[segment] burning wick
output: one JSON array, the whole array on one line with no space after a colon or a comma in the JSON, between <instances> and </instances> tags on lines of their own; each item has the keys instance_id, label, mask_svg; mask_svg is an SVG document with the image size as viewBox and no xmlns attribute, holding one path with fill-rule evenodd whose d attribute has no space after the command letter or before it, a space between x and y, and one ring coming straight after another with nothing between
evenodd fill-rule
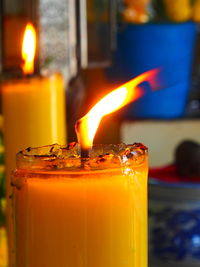
<instances>
[{"instance_id":1,"label":"burning wick","mask_svg":"<svg viewBox=\"0 0 200 267\"><path fill-rule=\"evenodd\" d=\"M22 66L23 73L26 75L30 75L33 74L34 70L34 62L36 47L36 33L35 29L31 23L28 23L25 29L23 41L22 46L22 58L24 62Z\"/></svg>"},{"instance_id":2,"label":"burning wick","mask_svg":"<svg viewBox=\"0 0 200 267\"><path fill-rule=\"evenodd\" d=\"M92 147L93 143L93 140L99 125L103 117L119 109L143 96L144 92L138 85L146 81L150 84L152 88L155 88L157 84L156 82L156 78L159 71L158 69L153 69L142 74L133 79L114 90L101 99L86 115L76 122L75 127L77 137L81 147L81 158L89 158L89 151Z\"/></svg>"}]
</instances>

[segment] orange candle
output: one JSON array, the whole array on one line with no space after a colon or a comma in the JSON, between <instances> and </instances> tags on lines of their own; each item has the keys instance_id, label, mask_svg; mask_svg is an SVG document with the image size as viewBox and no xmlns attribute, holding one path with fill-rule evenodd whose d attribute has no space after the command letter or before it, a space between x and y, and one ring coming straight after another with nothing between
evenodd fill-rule
<instances>
[{"instance_id":1,"label":"orange candle","mask_svg":"<svg viewBox=\"0 0 200 267\"><path fill-rule=\"evenodd\" d=\"M62 267L70 266L83 267L134 267L147 267L147 149L139 143L131 146L116 146L100 147L93 150L94 155L87 159L83 168L78 152L50 146L43 148L24 151L17 156L17 169L14 174L13 181L15 188L16 260L16 267L53 267L57 266Z\"/></svg>"}]
</instances>

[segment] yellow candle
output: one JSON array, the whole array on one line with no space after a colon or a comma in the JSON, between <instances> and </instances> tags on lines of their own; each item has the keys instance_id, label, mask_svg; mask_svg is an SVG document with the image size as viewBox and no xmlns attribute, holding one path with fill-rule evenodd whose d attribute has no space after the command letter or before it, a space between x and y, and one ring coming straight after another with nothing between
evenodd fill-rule
<instances>
[{"instance_id":1,"label":"yellow candle","mask_svg":"<svg viewBox=\"0 0 200 267\"><path fill-rule=\"evenodd\" d=\"M6 165L8 173L15 168L16 154L19 151L30 146L41 146L54 143L65 144L66 142L65 99L63 80L61 74L54 74L48 77L37 77L10 81L4 84L2 93L3 103L4 126L6 155ZM10 181L7 179L7 188L9 188Z\"/></svg>"},{"instance_id":2,"label":"yellow candle","mask_svg":"<svg viewBox=\"0 0 200 267\"><path fill-rule=\"evenodd\" d=\"M48 157L33 157L34 153L47 155L47 147L44 152L40 149L32 152L26 151L18 155L18 168L14 175L13 182L15 186L16 252L16 267L23 267L97 267L147 267L147 153L144 147L137 144L123 149L115 156L111 151L111 147L107 150L100 149L101 153L111 152L105 156L91 159L82 166L79 159L67 158L71 154L70 149L66 155L66 150L55 149L49 148Z\"/></svg>"}]
</instances>

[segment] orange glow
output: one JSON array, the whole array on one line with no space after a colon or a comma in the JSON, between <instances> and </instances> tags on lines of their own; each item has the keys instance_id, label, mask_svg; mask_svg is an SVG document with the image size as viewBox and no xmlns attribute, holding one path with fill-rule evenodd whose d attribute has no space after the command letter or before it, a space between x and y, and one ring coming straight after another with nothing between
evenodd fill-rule
<instances>
[{"instance_id":1,"label":"orange glow","mask_svg":"<svg viewBox=\"0 0 200 267\"><path fill-rule=\"evenodd\" d=\"M155 86L155 77L158 72L158 68L150 71L146 72L131 80L118 88L114 90L99 101L85 116L78 120L75 126L78 139L82 149L88 149L92 147L94 137L103 116L107 115L115 111L136 100L143 95L143 91L138 86L141 82L148 81L151 85Z\"/></svg>"},{"instance_id":2,"label":"orange glow","mask_svg":"<svg viewBox=\"0 0 200 267\"><path fill-rule=\"evenodd\" d=\"M24 61L22 68L24 74L32 74L34 71L34 61L36 46L36 33L35 29L31 23L28 23L25 30L23 42L22 47L22 58Z\"/></svg>"}]
</instances>

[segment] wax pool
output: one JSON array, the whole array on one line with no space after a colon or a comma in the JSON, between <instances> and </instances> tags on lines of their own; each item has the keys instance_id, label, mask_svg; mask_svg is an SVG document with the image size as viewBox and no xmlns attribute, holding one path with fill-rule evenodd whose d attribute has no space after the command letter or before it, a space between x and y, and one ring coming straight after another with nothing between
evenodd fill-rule
<instances>
[{"instance_id":1,"label":"wax pool","mask_svg":"<svg viewBox=\"0 0 200 267\"><path fill-rule=\"evenodd\" d=\"M134 145L129 148L123 148L129 156L122 154L117 156L111 153L105 155L92 158L81 167L80 159L62 157L63 149L54 150L52 156L33 157L28 151L18 154L18 167L13 176L15 203L16 251L16 267L53 267L57 266L62 267L147 267L147 153L143 146Z\"/></svg>"}]
</instances>

